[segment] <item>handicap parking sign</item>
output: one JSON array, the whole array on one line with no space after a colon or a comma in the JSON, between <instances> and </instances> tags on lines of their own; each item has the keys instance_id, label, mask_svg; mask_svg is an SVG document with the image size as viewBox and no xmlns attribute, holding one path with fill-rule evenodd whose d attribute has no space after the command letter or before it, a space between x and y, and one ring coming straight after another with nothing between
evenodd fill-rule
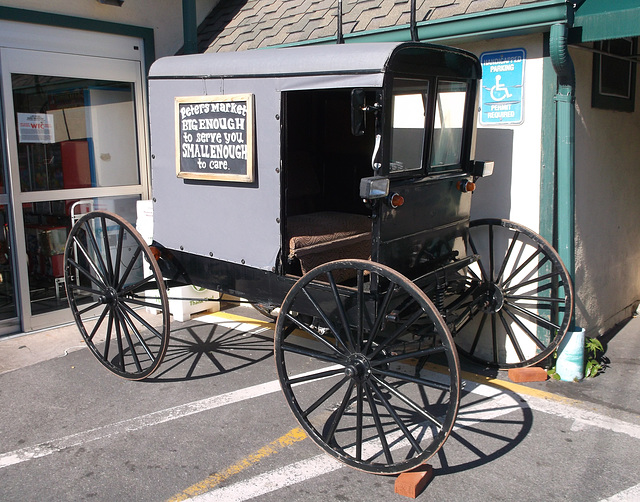
<instances>
[{"instance_id":1,"label":"handicap parking sign","mask_svg":"<svg viewBox=\"0 0 640 502\"><path fill-rule=\"evenodd\" d=\"M484 125L511 124L522 124L524 65L527 52L523 49L513 49L508 50L482 53L480 57L483 73L481 99L481 113L480 122Z\"/></svg>"}]
</instances>

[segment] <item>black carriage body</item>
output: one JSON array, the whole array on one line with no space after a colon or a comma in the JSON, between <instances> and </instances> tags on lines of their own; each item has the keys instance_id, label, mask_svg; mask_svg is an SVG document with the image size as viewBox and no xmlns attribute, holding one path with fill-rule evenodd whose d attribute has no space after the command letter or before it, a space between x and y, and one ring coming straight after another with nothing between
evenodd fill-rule
<instances>
[{"instance_id":1,"label":"black carriage body","mask_svg":"<svg viewBox=\"0 0 640 502\"><path fill-rule=\"evenodd\" d=\"M335 258L370 258L415 279L464 255L472 192L463 189L472 178L472 150L476 85L481 71L476 57L463 51L420 43L317 46L166 58L154 63L150 75L150 110L154 212L154 242L171 253L172 259L162 261L163 272L167 277L278 305L297 277L317 265ZM366 127L361 135L351 134L352 90L361 90L366 102ZM362 178L388 179L389 197L364 201L359 189ZM230 113L233 104L252 105L243 117L213 113L214 108ZM397 208L389 199L395 193L404 203ZM231 134L240 132L242 145L231 142ZM230 163L240 157L239 171Z\"/></svg>"}]
</instances>

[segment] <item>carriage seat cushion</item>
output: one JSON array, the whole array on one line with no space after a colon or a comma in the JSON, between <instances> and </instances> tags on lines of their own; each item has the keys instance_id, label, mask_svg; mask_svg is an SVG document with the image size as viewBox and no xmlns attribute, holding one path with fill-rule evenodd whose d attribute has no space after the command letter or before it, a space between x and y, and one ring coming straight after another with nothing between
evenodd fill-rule
<instances>
[{"instance_id":1,"label":"carriage seat cushion","mask_svg":"<svg viewBox=\"0 0 640 502\"><path fill-rule=\"evenodd\" d=\"M332 260L350 258L368 259L371 251L371 221L367 216L363 215L338 212L317 212L289 217L287 225L289 242L289 259L298 258L305 273L312 268Z\"/></svg>"}]
</instances>

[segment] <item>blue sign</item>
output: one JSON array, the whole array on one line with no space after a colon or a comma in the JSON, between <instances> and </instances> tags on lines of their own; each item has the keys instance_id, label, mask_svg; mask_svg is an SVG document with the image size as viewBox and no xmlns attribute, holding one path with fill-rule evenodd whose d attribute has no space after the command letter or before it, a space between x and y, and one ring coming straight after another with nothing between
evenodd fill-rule
<instances>
[{"instance_id":1,"label":"blue sign","mask_svg":"<svg viewBox=\"0 0 640 502\"><path fill-rule=\"evenodd\" d=\"M480 58L483 74L481 96L481 115L480 122L484 125L509 124L520 124L523 120L523 95L524 65L527 52L523 49L512 49L503 51L487 52L481 54Z\"/></svg>"}]
</instances>

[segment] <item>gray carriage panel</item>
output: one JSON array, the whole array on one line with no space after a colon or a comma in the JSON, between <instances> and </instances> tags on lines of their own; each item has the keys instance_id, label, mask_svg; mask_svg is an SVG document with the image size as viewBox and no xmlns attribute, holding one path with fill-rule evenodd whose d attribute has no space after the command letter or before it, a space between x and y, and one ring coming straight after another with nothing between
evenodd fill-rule
<instances>
[{"instance_id":1,"label":"gray carriage panel","mask_svg":"<svg viewBox=\"0 0 640 502\"><path fill-rule=\"evenodd\" d=\"M154 201L154 239L165 247L268 270L274 266L280 245L279 226L280 209L279 166L280 138L279 131L280 95L273 87L273 83L265 80L246 80L235 85L228 81L224 82L224 94L252 93L255 101L255 181L251 183L197 180L178 178L176 174L176 153L175 148L176 122L174 101L176 97L215 95L223 95L223 83L220 79L205 80L151 80L150 85L150 109L153 193Z\"/></svg>"}]
</instances>

